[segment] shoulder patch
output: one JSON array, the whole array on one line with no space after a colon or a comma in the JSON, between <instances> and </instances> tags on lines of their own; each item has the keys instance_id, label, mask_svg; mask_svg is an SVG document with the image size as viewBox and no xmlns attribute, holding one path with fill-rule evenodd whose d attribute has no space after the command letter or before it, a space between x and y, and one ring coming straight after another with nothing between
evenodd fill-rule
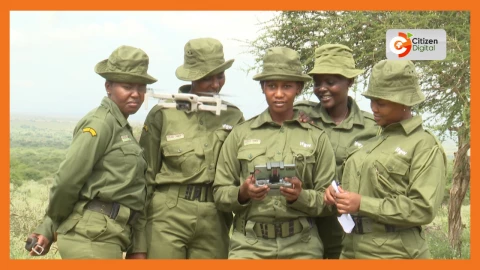
<instances>
[{"instance_id":1,"label":"shoulder patch","mask_svg":"<svg viewBox=\"0 0 480 270\"><path fill-rule=\"evenodd\" d=\"M145 123L143 126L143 130L146 132L148 132L148 127Z\"/></svg>"},{"instance_id":2,"label":"shoulder patch","mask_svg":"<svg viewBox=\"0 0 480 270\"><path fill-rule=\"evenodd\" d=\"M89 132L90 133L92 137L94 137L98 134L97 133L93 128L87 127L82 130L85 134L85 132Z\"/></svg>"},{"instance_id":3,"label":"shoulder patch","mask_svg":"<svg viewBox=\"0 0 480 270\"><path fill-rule=\"evenodd\" d=\"M308 106L315 107L318 103L319 102L315 102L307 100L302 100L294 103L294 107L299 106Z\"/></svg>"}]
</instances>

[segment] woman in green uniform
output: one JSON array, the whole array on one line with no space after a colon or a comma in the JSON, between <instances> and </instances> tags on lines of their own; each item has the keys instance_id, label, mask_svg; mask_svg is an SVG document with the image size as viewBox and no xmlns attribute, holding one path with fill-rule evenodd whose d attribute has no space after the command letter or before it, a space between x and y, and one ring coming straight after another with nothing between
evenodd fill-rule
<instances>
[{"instance_id":1,"label":"woman in green uniform","mask_svg":"<svg viewBox=\"0 0 480 270\"><path fill-rule=\"evenodd\" d=\"M425 238L425 234L421 226L430 223L434 218L443 198L446 181L446 157L441 145L434 136L423 128L421 116L412 114L412 107L422 102L425 98L419 86L414 64L407 60L382 60L373 67L367 91L363 95L371 100L371 106L375 120L382 130L380 135L365 142L361 148L353 147L346 161L342 180L343 188L336 194L331 186L325 194L325 199L328 203L335 204L340 214L350 213L356 223L352 233L347 234L343 242L344 247L340 258L355 258L359 259L378 258L386 259L401 258L431 258Z\"/></svg>"},{"instance_id":2,"label":"woman in green uniform","mask_svg":"<svg viewBox=\"0 0 480 270\"><path fill-rule=\"evenodd\" d=\"M295 103L294 108L307 114L311 120L325 131L328 136L335 154L336 164L336 180L341 183L342 175L342 166L347 154L347 148L353 145L360 146L366 140L377 135L379 129L374 120L372 114L361 110L356 103L347 93L354 82L355 77L363 73L363 70L356 69L351 49L344 45L338 44L325 44L316 49L314 67L308 74L312 76L314 81L314 93L320 102L303 101ZM316 222L324 247L324 259L338 259L342 249L341 243L344 236L344 232L335 215L316 218Z\"/></svg>"},{"instance_id":3,"label":"woman in green uniform","mask_svg":"<svg viewBox=\"0 0 480 270\"><path fill-rule=\"evenodd\" d=\"M42 255L47 253L56 235L57 244L61 257L65 259L123 259L123 253L131 245L131 227L135 225L139 212L144 209L146 197L145 173L147 166L140 146L133 136L131 127L127 120L128 116L137 112L143 102L147 84L151 84L158 81L147 73L149 59L146 53L140 49L128 46L120 46L106 59L95 65L95 72L106 79L105 86L107 96L102 100L101 105L84 116L75 127L73 139L65 160L61 164L50 192L50 198L44 221L30 237L38 237L38 245L29 254L37 255L36 251Z\"/></svg>"},{"instance_id":4,"label":"woman in green uniform","mask_svg":"<svg viewBox=\"0 0 480 270\"><path fill-rule=\"evenodd\" d=\"M212 186L215 174L215 169L221 146L233 127L244 120L242 112L233 105L223 102L228 108L219 115L209 111L188 112L170 108L153 107L147 116L140 140L148 163L147 180L151 199L147 206L145 218L141 218L144 228L135 232L135 243L126 258L178 259L227 258L229 233L233 215L218 211L213 201ZM177 78L184 81L191 81L191 84L180 87L179 92L201 95L219 93L225 83L225 70L231 67L234 60L225 61L222 44L217 40L210 37L189 40L184 47L184 64L175 70Z\"/></svg>"},{"instance_id":5,"label":"woman in green uniform","mask_svg":"<svg viewBox=\"0 0 480 270\"><path fill-rule=\"evenodd\" d=\"M230 240L229 259L242 258L323 258L323 248L313 218L328 210L324 210L323 193L335 176L334 154L327 136L322 130L312 124L299 122L299 114L293 110L294 99L301 93L305 82L310 80L310 76L302 74L302 68L298 53L288 48L276 47L267 50L263 60L263 71L252 78L259 81L269 107L261 114L235 127L224 143L218 162L214 185L214 196L216 205L220 210L234 212L234 229ZM255 166L272 166L271 175L280 179L283 173L282 164L293 164L295 177L285 178L292 186L275 189L265 186L256 186Z\"/></svg>"}]
</instances>

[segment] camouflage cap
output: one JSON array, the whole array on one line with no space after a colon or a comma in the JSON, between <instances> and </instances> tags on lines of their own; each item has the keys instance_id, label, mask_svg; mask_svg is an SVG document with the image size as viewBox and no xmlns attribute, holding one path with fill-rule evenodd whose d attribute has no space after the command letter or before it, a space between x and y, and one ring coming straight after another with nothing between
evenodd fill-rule
<instances>
[{"instance_id":1,"label":"camouflage cap","mask_svg":"<svg viewBox=\"0 0 480 270\"><path fill-rule=\"evenodd\" d=\"M149 62L149 57L144 51L138 48L123 45L114 50L109 57L109 58L102 61L97 64L94 69L97 74L110 81L117 82L151 84L158 80L151 76L147 73Z\"/></svg>"},{"instance_id":2,"label":"camouflage cap","mask_svg":"<svg viewBox=\"0 0 480 270\"><path fill-rule=\"evenodd\" d=\"M355 62L353 57L352 50L348 47L344 45L340 44L326 44L321 46L315 50L315 57L314 68L307 73L312 76L316 74L339 74L347 78L353 78L364 72L364 70L355 68Z\"/></svg>"},{"instance_id":3,"label":"camouflage cap","mask_svg":"<svg viewBox=\"0 0 480 270\"><path fill-rule=\"evenodd\" d=\"M185 81L195 81L208 76L217 74L224 71L232 66L234 59L225 61L224 57L223 46L218 40L211 38L199 38L188 41L184 47L184 64L177 68L175 74L178 79Z\"/></svg>"},{"instance_id":4,"label":"camouflage cap","mask_svg":"<svg viewBox=\"0 0 480 270\"><path fill-rule=\"evenodd\" d=\"M253 80L261 81L268 80L297 81L309 81L312 79L307 75L303 74L303 70L302 66L298 52L286 47L272 47L267 50L263 58L263 68L262 72L254 76L253 75Z\"/></svg>"},{"instance_id":5,"label":"camouflage cap","mask_svg":"<svg viewBox=\"0 0 480 270\"><path fill-rule=\"evenodd\" d=\"M370 78L368 87L366 92L362 94L364 96L368 98L375 98L387 100L408 106L412 106L420 103L425 100L425 96L421 91L419 86L418 79L413 62L409 60L383 60L374 65Z\"/></svg>"}]
</instances>

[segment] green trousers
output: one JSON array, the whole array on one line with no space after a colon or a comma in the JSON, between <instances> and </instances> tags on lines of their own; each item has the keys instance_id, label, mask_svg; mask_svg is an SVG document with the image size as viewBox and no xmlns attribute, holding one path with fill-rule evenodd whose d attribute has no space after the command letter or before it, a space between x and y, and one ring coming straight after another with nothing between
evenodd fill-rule
<instances>
[{"instance_id":1,"label":"green trousers","mask_svg":"<svg viewBox=\"0 0 480 270\"><path fill-rule=\"evenodd\" d=\"M381 232L377 231L363 234L346 234L343 243L344 246L341 254L340 259L427 259L431 258L425 238L425 234L423 230L415 227L397 232Z\"/></svg>"},{"instance_id":2,"label":"green trousers","mask_svg":"<svg viewBox=\"0 0 480 270\"><path fill-rule=\"evenodd\" d=\"M206 202L192 201L181 198L178 198L178 190L171 188L167 191L155 191L153 198L147 209L147 222L146 226L147 242L147 258L152 259L226 259L228 254L229 232L231 221L231 213L229 221L227 219L228 214L217 210L213 202Z\"/></svg>"},{"instance_id":3,"label":"green trousers","mask_svg":"<svg viewBox=\"0 0 480 270\"><path fill-rule=\"evenodd\" d=\"M89 210L83 210L84 203L76 206L73 213L60 225L57 231L57 243L59 252L62 259L122 259L124 250L125 252L130 244L131 227L127 223L129 215L129 209L121 206L118 216L114 220L103 214Z\"/></svg>"},{"instance_id":4,"label":"green trousers","mask_svg":"<svg viewBox=\"0 0 480 270\"><path fill-rule=\"evenodd\" d=\"M259 236L258 238L253 229L253 221L247 221L244 234L234 229L230 242L228 258L231 259L319 259L323 258L323 246L320 239L315 224L312 228L308 227L304 227L303 231L288 237L283 238L279 237L272 239L266 239Z\"/></svg>"},{"instance_id":5,"label":"green trousers","mask_svg":"<svg viewBox=\"0 0 480 270\"><path fill-rule=\"evenodd\" d=\"M324 247L323 259L338 259L342 251L342 242L345 234L338 220L336 215L322 217L316 218L316 223L318 230L319 235Z\"/></svg>"}]
</instances>

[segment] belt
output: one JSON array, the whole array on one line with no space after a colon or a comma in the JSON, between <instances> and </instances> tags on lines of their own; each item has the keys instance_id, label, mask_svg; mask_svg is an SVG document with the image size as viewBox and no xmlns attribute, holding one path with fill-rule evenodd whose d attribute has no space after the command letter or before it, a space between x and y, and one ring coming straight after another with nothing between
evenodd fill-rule
<instances>
[{"instance_id":1,"label":"belt","mask_svg":"<svg viewBox=\"0 0 480 270\"><path fill-rule=\"evenodd\" d=\"M214 202L212 191L212 184L191 184L187 185L171 184L165 185L157 185L156 190L160 192L165 192L169 190L173 186L178 186L179 191L178 193L178 197L181 198L192 201L196 200L200 202Z\"/></svg>"},{"instance_id":2,"label":"belt","mask_svg":"<svg viewBox=\"0 0 480 270\"><path fill-rule=\"evenodd\" d=\"M255 222L253 229L257 237L261 237L267 239L274 239L278 237L285 238L302 232L303 227L299 219L293 219L285 222L265 223ZM234 228L241 233L246 235L245 228L245 223L240 219L235 219ZM313 222L311 218L306 218L312 229L313 226Z\"/></svg>"},{"instance_id":3,"label":"belt","mask_svg":"<svg viewBox=\"0 0 480 270\"><path fill-rule=\"evenodd\" d=\"M116 202L107 202L101 201L97 199L94 199L90 201L85 205L85 209L101 213L109 217L110 218L115 220L118 214L121 207L126 207ZM136 222L140 215L140 212L133 210L129 209L129 217L127 223L127 224L132 225Z\"/></svg>"},{"instance_id":4,"label":"belt","mask_svg":"<svg viewBox=\"0 0 480 270\"><path fill-rule=\"evenodd\" d=\"M370 218L365 216L356 216L352 215L352 218L355 224L354 229L353 227L352 233L359 234L363 234L377 231L380 232L397 232L407 230L412 228L416 228L420 229L420 227L418 226L413 226L405 227L393 225L385 224L377 222Z\"/></svg>"}]
</instances>

